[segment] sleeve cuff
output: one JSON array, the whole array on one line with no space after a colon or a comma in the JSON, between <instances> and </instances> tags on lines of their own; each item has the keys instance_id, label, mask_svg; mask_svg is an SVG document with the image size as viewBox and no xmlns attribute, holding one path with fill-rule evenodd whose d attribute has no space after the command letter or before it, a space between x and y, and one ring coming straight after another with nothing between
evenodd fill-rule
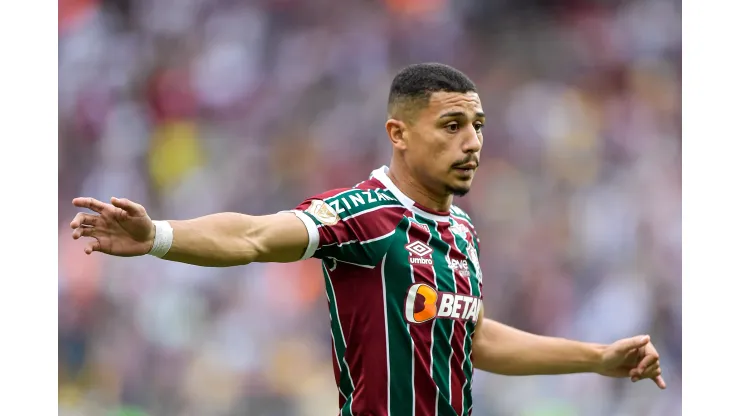
<instances>
[{"instance_id":1,"label":"sleeve cuff","mask_svg":"<svg viewBox=\"0 0 740 416\"><path fill-rule=\"evenodd\" d=\"M301 259L301 260L305 260L311 258L315 253L318 247L319 243L319 233L317 225L314 222L307 214L301 211L295 210L283 211L292 213L298 217L304 224L306 228L308 233L309 239L308 245Z\"/></svg>"}]
</instances>

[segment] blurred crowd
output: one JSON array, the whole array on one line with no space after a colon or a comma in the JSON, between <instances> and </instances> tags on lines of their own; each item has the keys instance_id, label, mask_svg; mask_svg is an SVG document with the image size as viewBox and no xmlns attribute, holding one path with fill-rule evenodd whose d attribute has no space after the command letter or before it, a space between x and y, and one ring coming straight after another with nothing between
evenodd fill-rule
<instances>
[{"instance_id":1,"label":"blurred crowd","mask_svg":"<svg viewBox=\"0 0 740 416\"><path fill-rule=\"evenodd\" d=\"M148 258L120 259L82 253L82 243L71 240L68 224L76 212L69 201L75 196L126 197L144 204L154 219L184 219L221 211L264 214L294 207L306 197L336 187L352 186L389 161L390 149L383 127L388 87L395 72L409 63L443 61L464 71L477 83L487 117L481 166L470 194L455 201L473 217L481 240L487 316L528 331L601 343L648 332L659 349L669 390L661 392L649 382L634 383L591 375L515 378L476 373L474 416L677 416L681 414L681 4L676 0L59 0L59 415L218 416L311 416L336 414L338 398L332 374L328 308L317 261L220 269L197 268Z\"/></svg>"}]
</instances>

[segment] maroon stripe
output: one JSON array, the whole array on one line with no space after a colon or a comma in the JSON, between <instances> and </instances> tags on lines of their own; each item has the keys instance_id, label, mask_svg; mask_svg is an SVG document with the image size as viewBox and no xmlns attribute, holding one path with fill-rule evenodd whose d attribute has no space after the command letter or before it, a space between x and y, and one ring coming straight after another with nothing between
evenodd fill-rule
<instances>
[{"instance_id":1,"label":"maroon stripe","mask_svg":"<svg viewBox=\"0 0 740 416\"><path fill-rule=\"evenodd\" d=\"M462 413L463 400L462 387L466 380L463 368L465 353L464 343L466 334L465 324L453 321L453 332L451 340L451 344L453 353L450 362L451 405L458 414ZM460 251L455 243L455 238L447 224L440 224L440 238L451 247L449 254L450 260L467 260L467 256ZM468 275L463 277L458 269L454 274L456 286L456 293L464 295L471 295L471 289Z\"/></svg>"},{"instance_id":2,"label":"maroon stripe","mask_svg":"<svg viewBox=\"0 0 740 416\"><path fill-rule=\"evenodd\" d=\"M332 197L342 192L352 189L353 188L338 188L336 189L330 190L316 195L305 200L299 205L295 208L298 210L304 210L309 207L313 200L324 200Z\"/></svg>"},{"instance_id":3,"label":"maroon stripe","mask_svg":"<svg viewBox=\"0 0 740 416\"><path fill-rule=\"evenodd\" d=\"M325 245L334 243L335 244L339 244L354 240L352 229L348 227L344 222L341 221L332 226L322 226L318 228L319 232L319 248Z\"/></svg>"},{"instance_id":4,"label":"maroon stripe","mask_svg":"<svg viewBox=\"0 0 740 416\"><path fill-rule=\"evenodd\" d=\"M364 190L381 189L386 189L385 185L383 185L380 181L375 178L371 178L367 180L360 183L356 186L356 188Z\"/></svg>"},{"instance_id":5,"label":"maroon stripe","mask_svg":"<svg viewBox=\"0 0 740 416\"><path fill-rule=\"evenodd\" d=\"M414 381L415 411L416 415L434 415L435 411L437 388L432 376L431 361L431 349L433 334L433 319L422 323L409 323L409 329L414 345ZM433 265L419 264L411 264L414 283L425 283L436 289ZM428 244L431 236L430 232L412 221L410 225L408 243L418 241Z\"/></svg>"},{"instance_id":6,"label":"maroon stripe","mask_svg":"<svg viewBox=\"0 0 740 416\"><path fill-rule=\"evenodd\" d=\"M337 310L342 330L347 344L345 357L354 386L352 410L354 414L368 414L383 416L388 414L388 397L387 393L388 379L385 328L382 271L380 267L372 269L361 269L340 263L330 276L336 298Z\"/></svg>"},{"instance_id":7,"label":"maroon stripe","mask_svg":"<svg viewBox=\"0 0 740 416\"><path fill-rule=\"evenodd\" d=\"M457 414L462 413L463 401L462 387L465 382L465 376L462 367L462 358L464 355L464 349L463 344L459 342L460 339L464 340L465 331L464 324L454 321L453 322L451 343L453 352L450 362L450 373L451 405Z\"/></svg>"}]
</instances>

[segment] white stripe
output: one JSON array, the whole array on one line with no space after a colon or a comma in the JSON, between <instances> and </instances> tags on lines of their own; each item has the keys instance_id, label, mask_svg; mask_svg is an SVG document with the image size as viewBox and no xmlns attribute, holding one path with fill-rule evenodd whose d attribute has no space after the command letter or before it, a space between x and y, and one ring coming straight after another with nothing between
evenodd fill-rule
<instances>
[{"instance_id":1,"label":"white stripe","mask_svg":"<svg viewBox=\"0 0 740 416\"><path fill-rule=\"evenodd\" d=\"M383 184L404 206L415 214L433 221L440 222L449 222L449 217L429 213L420 209L415 206L415 202L398 188L387 175L388 168L385 165L372 172L372 176Z\"/></svg>"},{"instance_id":2,"label":"white stripe","mask_svg":"<svg viewBox=\"0 0 740 416\"><path fill-rule=\"evenodd\" d=\"M299 210L291 210L289 211L282 211L292 213L302 221L306 228L308 233L309 241L301 260L306 260L314 255L318 247L319 243L319 233L318 228L312 219L305 213Z\"/></svg>"},{"instance_id":3,"label":"white stripe","mask_svg":"<svg viewBox=\"0 0 740 416\"><path fill-rule=\"evenodd\" d=\"M369 269L373 269L376 267L374 266L370 266L361 264L353 263L348 261L342 260L332 257L326 257L336 261L339 262L356 266Z\"/></svg>"},{"instance_id":4,"label":"white stripe","mask_svg":"<svg viewBox=\"0 0 740 416\"><path fill-rule=\"evenodd\" d=\"M343 343L345 347L345 353L342 359L347 370L348 377L352 386L352 390L354 393L355 387L349 368L349 366L346 360L346 353L347 345L346 341L341 324L340 317L339 319L338 304L336 298L336 293L332 283L331 278L327 277L327 281L329 285L334 296L334 303L336 311L337 319L337 324L339 328ZM352 413L352 406L354 402L352 401L350 404L350 413ZM340 370L340 387L341 385L341 368ZM336 352L336 346L335 349ZM352 396L352 394L349 395ZM349 398L346 399L349 400Z\"/></svg>"},{"instance_id":5,"label":"white stripe","mask_svg":"<svg viewBox=\"0 0 740 416\"><path fill-rule=\"evenodd\" d=\"M383 293L384 313L385 334L386 344L386 355L387 377L387 398L388 416L391 416L391 386L390 379L391 381L390 364L389 345L388 322L387 318L388 318L387 306L386 291L385 278L386 280L385 271L385 265L387 253L383 257L381 263L381 276Z\"/></svg>"},{"instance_id":6,"label":"white stripe","mask_svg":"<svg viewBox=\"0 0 740 416\"><path fill-rule=\"evenodd\" d=\"M360 244L366 244L378 241L386 238L394 234L395 232L395 226L393 230L392 230L388 233L384 235L371 239L360 242Z\"/></svg>"},{"instance_id":7,"label":"white stripe","mask_svg":"<svg viewBox=\"0 0 740 416\"><path fill-rule=\"evenodd\" d=\"M410 325L408 322L406 323L408 335L411 340L411 368L412 390L412 415L415 415L415 374L414 370L415 364L415 346L414 342L413 337L410 331ZM409 263L410 268L410 272L412 284L416 283L415 279L414 266L413 264ZM410 237L409 233L411 228L411 221L408 221L408 226L406 232L406 244L410 244Z\"/></svg>"}]
</instances>

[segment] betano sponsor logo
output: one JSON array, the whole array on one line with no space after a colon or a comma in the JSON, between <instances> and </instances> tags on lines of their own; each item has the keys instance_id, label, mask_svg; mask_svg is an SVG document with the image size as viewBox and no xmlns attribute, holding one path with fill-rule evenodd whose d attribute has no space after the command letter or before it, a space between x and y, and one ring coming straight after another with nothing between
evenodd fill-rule
<instances>
[{"instance_id":1,"label":"betano sponsor logo","mask_svg":"<svg viewBox=\"0 0 740 416\"><path fill-rule=\"evenodd\" d=\"M410 264L421 265L432 265L433 261L430 255L433 250L429 246L419 241L418 241L407 244L404 248L409 252L409 260Z\"/></svg>"},{"instance_id":2,"label":"betano sponsor logo","mask_svg":"<svg viewBox=\"0 0 740 416\"><path fill-rule=\"evenodd\" d=\"M477 297L438 291L426 284L418 283L411 286L408 290L405 305L405 309L404 313L406 320L410 323L423 323L435 318L477 322L479 311L482 303L481 299ZM423 306L420 311L416 311L417 300L420 296L423 301Z\"/></svg>"}]
</instances>

